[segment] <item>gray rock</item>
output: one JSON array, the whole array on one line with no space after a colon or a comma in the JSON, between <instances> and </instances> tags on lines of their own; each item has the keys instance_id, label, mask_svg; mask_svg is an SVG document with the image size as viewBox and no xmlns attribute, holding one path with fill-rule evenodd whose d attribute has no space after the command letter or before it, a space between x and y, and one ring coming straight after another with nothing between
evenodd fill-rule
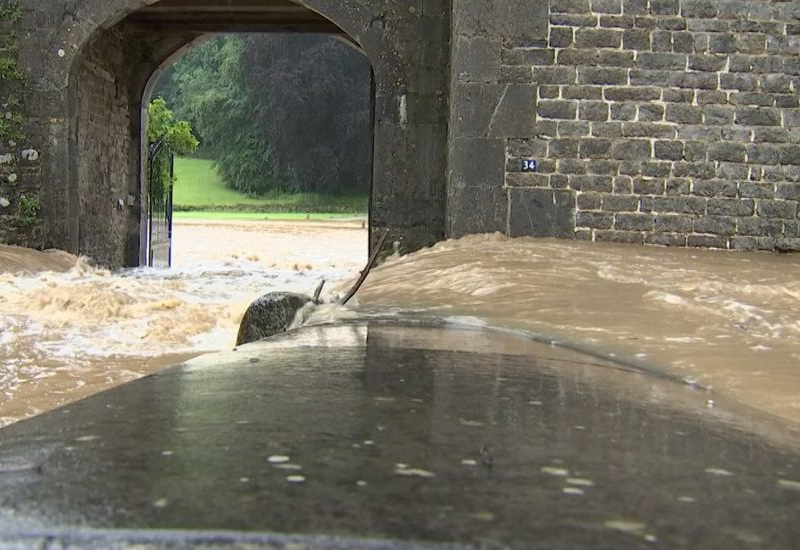
<instances>
[{"instance_id":1,"label":"gray rock","mask_svg":"<svg viewBox=\"0 0 800 550\"><path fill-rule=\"evenodd\" d=\"M236 345L240 345L263 339L287 331L295 318L297 312L307 304L313 301L311 297L305 295L285 292L271 292L256 299L248 308L240 325Z\"/></svg>"}]
</instances>

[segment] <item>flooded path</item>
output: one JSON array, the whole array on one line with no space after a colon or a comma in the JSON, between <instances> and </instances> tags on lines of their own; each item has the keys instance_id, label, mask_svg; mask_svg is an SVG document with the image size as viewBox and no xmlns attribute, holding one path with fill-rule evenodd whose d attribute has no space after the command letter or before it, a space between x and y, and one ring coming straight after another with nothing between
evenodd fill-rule
<instances>
[{"instance_id":1,"label":"flooded path","mask_svg":"<svg viewBox=\"0 0 800 550\"><path fill-rule=\"evenodd\" d=\"M373 272L352 306L365 313L416 311L524 331L673 375L800 424L800 256L653 248L608 244L508 238L497 235L484 235L448 242L403 258L394 258ZM0 394L0 425L142 375L192 355L231 347L244 308L256 296L275 289L311 292L319 279L346 281L357 273L366 259L366 232L359 221L347 222L260 222L180 223L176 228L176 267L171 270L133 270L113 275L81 264L64 273L40 272L42 257L22 258L23 252L0 248ZM5 273L29 266L30 275Z\"/></svg>"},{"instance_id":2,"label":"flooded path","mask_svg":"<svg viewBox=\"0 0 800 550\"><path fill-rule=\"evenodd\" d=\"M732 396L749 405L800 423L800 256L706 250L676 249L534 239L511 239L498 235L482 235L444 243L406 258L395 259L374 272L358 297L368 307L419 308L434 314L474 317L477 322L527 331L542 338L573 344L598 354L632 362Z\"/></svg>"},{"instance_id":3,"label":"flooded path","mask_svg":"<svg viewBox=\"0 0 800 550\"><path fill-rule=\"evenodd\" d=\"M365 263L367 234L359 220L335 222L283 222L200 224L186 221L176 224L175 268L168 270L135 269L114 273L90 267L86 262L63 253L45 253L0 246L0 426L27 417L158 370L199 354L233 348L239 322L250 301L273 289L311 293L322 277L331 282L353 276Z\"/></svg>"}]
</instances>

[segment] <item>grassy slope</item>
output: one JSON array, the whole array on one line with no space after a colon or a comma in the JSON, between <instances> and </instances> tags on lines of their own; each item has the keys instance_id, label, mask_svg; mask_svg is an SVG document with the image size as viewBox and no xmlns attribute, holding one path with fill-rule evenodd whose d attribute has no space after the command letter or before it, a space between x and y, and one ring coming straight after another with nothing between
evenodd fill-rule
<instances>
[{"instance_id":1,"label":"grassy slope","mask_svg":"<svg viewBox=\"0 0 800 550\"><path fill-rule=\"evenodd\" d=\"M264 197L252 198L225 187L210 160L178 157L175 161L175 173L177 178L174 194L174 203L177 210L227 209L232 210L291 211L304 213L300 219L305 218L305 212L316 212L335 211L353 214L366 212L367 197L363 196L330 197L311 193L271 195ZM258 217L263 220L263 213Z\"/></svg>"},{"instance_id":2,"label":"grassy slope","mask_svg":"<svg viewBox=\"0 0 800 550\"><path fill-rule=\"evenodd\" d=\"M281 221L335 219L349 219L359 215L355 213L325 213L313 212L309 213L289 212L255 212L233 211L174 211L174 219L181 220L270 220Z\"/></svg>"}]
</instances>

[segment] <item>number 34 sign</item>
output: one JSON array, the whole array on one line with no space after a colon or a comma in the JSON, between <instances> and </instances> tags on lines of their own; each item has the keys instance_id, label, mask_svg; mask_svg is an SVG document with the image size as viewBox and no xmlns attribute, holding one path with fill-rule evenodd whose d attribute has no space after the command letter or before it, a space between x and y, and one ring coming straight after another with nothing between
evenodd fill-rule
<instances>
[{"instance_id":1,"label":"number 34 sign","mask_svg":"<svg viewBox=\"0 0 800 550\"><path fill-rule=\"evenodd\" d=\"M537 169L537 161L530 159L523 159L521 162L521 168L523 172L535 172Z\"/></svg>"}]
</instances>

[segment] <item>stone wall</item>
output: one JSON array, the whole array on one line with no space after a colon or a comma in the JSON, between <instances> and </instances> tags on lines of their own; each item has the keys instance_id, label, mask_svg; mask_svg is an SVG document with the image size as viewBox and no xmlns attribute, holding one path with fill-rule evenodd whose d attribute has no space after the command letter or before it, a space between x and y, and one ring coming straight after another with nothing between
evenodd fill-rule
<instances>
[{"instance_id":1,"label":"stone wall","mask_svg":"<svg viewBox=\"0 0 800 550\"><path fill-rule=\"evenodd\" d=\"M33 238L27 240L22 232L0 227L0 242L59 248L88 256L111 267L142 263L142 212L148 198L142 189L140 171L141 106L149 77L175 54L208 32L257 32L262 28L243 17L222 16L200 1L195 8L206 15L163 25L137 21L135 16L157 0L87 0L63 3L46 0L20 0L22 17L17 26L20 38L20 64L26 76L26 146L41 152L37 161L29 166L24 184L38 194L42 206ZM401 251L412 251L445 238L445 184L449 74L450 0L423 0L399 3L394 0L300 0L310 14L322 14L359 45L373 65L375 92L375 147L370 224L374 235L386 228ZM21 151L15 151L12 161L3 161L0 172L17 170ZM14 197L11 183L0 173L0 196ZM261 22L265 33L282 29L279 13L275 22ZM243 2L243 7L258 8L258 3Z\"/></svg>"},{"instance_id":2,"label":"stone wall","mask_svg":"<svg viewBox=\"0 0 800 550\"><path fill-rule=\"evenodd\" d=\"M448 237L496 230L511 235L741 249L800 250L800 2L773 0L418 0L400 3L393 0L302 0L312 11L325 14L360 45L374 66L376 133L371 224L374 230L387 227L404 252ZM125 19L155 0L87 0L65 6L48 0L21 0L20 63L25 73L28 140L0 154L0 192L1 241L86 253L112 266L141 262L142 195L139 168L140 108L148 77L168 58L215 25L211 15L200 31L168 32ZM43 207L35 224L15 226L15 209L22 194L37 194ZM527 161L537 161L537 171L522 171Z\"/></svg>"},{"instance_id":3,"label":"stone wall","mask_svg":"<svg viewBox=\"0 0 800 550\"><path fill-rule=\"evenodd\" d=\"M25 82L14 74L18 69L17 57L12 50L19 46L19 23L8 15L16 11L0 3L0 7L8 10L0 19L0 47L4 63L0 71L0 147L0 243L11 242L22 245L36 245L41 237L41 225L39 215L31 215L40 207L39 190L41 171L39 151L30 147L26 136L18 135L21 128L19 122L24 114Z\"/></svg>"},{"instance_id":4,"label":"stone wall","mask_svg":"<svg viewBox=\"0 0 800 550\"><path fill-rule=\"evenodd\" d=\"M800 3L791 1L733 0L551 0L549 17L550 25L546 43L527 46L506 43L503 52L504 70L528 75L539 85L535 136L508 141L506 183L512 201L509 233L570 237L602 241L743 249L800 250L800 112L798 106L800 75ZM524 159L538 159L538 172L521 172ZM513 213L519 197L528 197L515 219Z\"/></svg>"},{"instance_id":5,"label":"stone wall","mask_svg":"<svg viewBox=\"0 0 800 550\"><path fill-rule=\"evenodd\" d=\"M138 167L140 144L138 132L140 112L130 108L131 100L140 104L141 90L127 72L134 64L126 39L131 38L115 28L97 36L86 46L84 54L77 61L71 81L73 110L81 115L80 124L75 126L73 149L74 173L71 179L70 199L76 206L73 211L80 214L71 221L76 227L80 251L90 251L95 262L113 266L136 265L139 254L138 245L139 202Z\"/></svg>"}]
</instances>

